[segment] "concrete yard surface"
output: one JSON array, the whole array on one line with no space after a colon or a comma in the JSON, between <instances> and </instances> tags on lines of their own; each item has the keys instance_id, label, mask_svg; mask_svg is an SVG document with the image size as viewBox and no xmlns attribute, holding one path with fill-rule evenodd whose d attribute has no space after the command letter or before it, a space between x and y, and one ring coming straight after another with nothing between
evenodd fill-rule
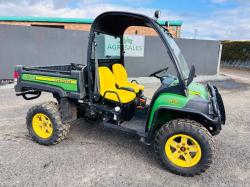
<instances>
[{"instance_id":1,"label":"concrete yard surface","mask_svg":"<svg viewBox=\"0 0 250 187\"><path fill-rule=\"evenodd\" d=\"M72 124L70 133L66 139L58 145L52 146L43 146L32 141L28 134L25 123L26 114L28 109L36 104L53 99L50 94L44 94L37 100L26 101L21 97L16 97L13 88L0 89L0 186L116 186L150 186L148 187L158 186L250 186L250 75L249 71L224 70L221 72L233 78L232 79L211 83L218 86L224 100L227 117L227 121L220 134L214 137L216 145L216 158L207 172L199 176L191 177L183 177L175 175L166 170L158 160L154 152L153 147L140 143L138 137L117 131L105 128L100 123L80 119ZM151 97L158 84L152 83L146 85L146 95Z\"/></svg>"}]
</instances>

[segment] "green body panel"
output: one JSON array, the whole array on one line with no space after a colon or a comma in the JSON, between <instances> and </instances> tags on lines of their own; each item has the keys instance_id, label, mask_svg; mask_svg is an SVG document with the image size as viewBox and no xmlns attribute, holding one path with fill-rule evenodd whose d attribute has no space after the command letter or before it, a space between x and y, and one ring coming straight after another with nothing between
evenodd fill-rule
<instances>
[{"instance_id":1,"label":"green body panel","mask_svg":"<svg viewBox=\"0 0 250 187\"><path fill-rule=\"evenodd\" d=\"M72 79L59 77L55 77L39 75L29 74L21 74L21 78L23 81L27 81L32 82L44 84L51 86L59 87L63 89L65 91L77 92L78 90L77 84L77 80L76 79Z\"/></svg>"},{"instance_id":2,"label":"green body panel","mask_svg":"<svg viewBox=\"0 0 250 187\"><path fill-rule=\"evenodd\" d=\"M197 96L207 100L209 99L208 92L205 86L199 83L191 83L188 87L188 92L189 92L188 96L179 95L171 93L164 93L160 94L153 104L153 108L152 108L148 125L148 129L150 129L156 111L161 107L169 107L179 109L185 107L188 102L188 101ZM165 117L163 118L170 118L172 117L167 114L163 116ZM159 119L160 121L162 120L160 119Z\"/></svg>"},{"instance_id":3,"label":"green body panel","mask_svg":"<svg viewBox=\"0 0 250 187\"><path fill-rule=\"evenodd\" d=\"M192 95L197 95L201 97L206 100L210 99L209 98L208 92L206 86L203 85L199 83L193 82L188 86L189 92L189 94Z\"/></svg>"},{"instance_id":4,"label":"green body panel","mask_svg":"<svg viewBox=\"0 0 250 187\"><path fill-rule=\"evenodd\" d=\"M184 107L187 103L190 98L184 96L171 93L162 93L162 94L158 96L158 97L153 104L153 108L152 108L148 125L148 129L150 129L152 123L156 110L160 108L161 107L168 107L177 108L179 109Z\"/></svg>"}]
</instances>

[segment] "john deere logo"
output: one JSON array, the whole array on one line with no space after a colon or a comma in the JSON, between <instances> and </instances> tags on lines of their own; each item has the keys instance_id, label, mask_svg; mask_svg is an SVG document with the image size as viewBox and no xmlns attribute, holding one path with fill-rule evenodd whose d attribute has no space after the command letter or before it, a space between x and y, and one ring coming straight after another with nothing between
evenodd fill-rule
<instances>
[{"instance_id":1,"label":"john deere logo","mask_svg":"<svg viewBox=\"0 0 250 187\"><path fill-rule=\"evenodd\" d=\"M177 104L178 102L179 101L175 99L171 99L170 98L169 103L173 104Z\"/></svg>"}]
</instances>

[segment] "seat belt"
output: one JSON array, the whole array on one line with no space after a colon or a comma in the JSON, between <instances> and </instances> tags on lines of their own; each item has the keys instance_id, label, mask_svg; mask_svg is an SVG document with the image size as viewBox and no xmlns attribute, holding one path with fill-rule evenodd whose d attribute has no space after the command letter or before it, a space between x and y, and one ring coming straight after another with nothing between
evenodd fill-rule
<instances>
[{"instance_id":1,"label":"seat belt","mask_svg":"<svg viewBox=\"0 0 250 187\"><path fill-rule=\"evenodd\" d=\"M96 53L96 47L97 45L95 41L94 47L94 51L95 65L95 77L94 92L94 100L97 101L98 101L100 96L99 91L100 87L99 78L98 65L98 61Z\"/></svg>"}]
</instances>

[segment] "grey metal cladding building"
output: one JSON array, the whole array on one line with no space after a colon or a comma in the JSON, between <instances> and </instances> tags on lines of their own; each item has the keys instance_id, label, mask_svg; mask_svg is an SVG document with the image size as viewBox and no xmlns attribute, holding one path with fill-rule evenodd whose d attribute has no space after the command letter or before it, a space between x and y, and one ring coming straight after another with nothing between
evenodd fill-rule
<instances>
[{"instance_id":1,"label":"grey metal cladding building","mask_svg":"<svg viewBox=\"0 0 250 187\"><path fill-rule=\"evenodd\" d=\"M0 79L11 79L14 66L19 64L32 66L39 65L64 64L72 63L83 63L86 59L88 39L88 31L78 31L48 28L7 25L0 25ZM183 39L176 39L189 65L195 64L198 75L211 75L216 74L218 70L219 60L220 42L218 41L197 40ZM152 69L159 69L163 66L167 66L166 62L169 58L159 38L152 36L145 36L144 57L126 57L125 62L126 67L130 76L134 76L141 77L148 76Z\"/></svg>"}]
</instances>

